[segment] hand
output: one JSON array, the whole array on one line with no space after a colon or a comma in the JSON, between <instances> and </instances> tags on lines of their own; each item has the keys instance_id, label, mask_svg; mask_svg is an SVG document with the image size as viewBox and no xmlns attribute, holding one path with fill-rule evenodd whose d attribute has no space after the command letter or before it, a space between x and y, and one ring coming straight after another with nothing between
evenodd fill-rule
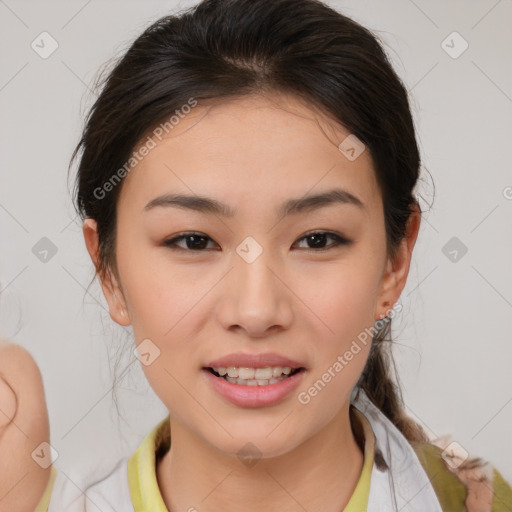
<instances>
[{"instance_id":1,"label":"hand","mask_svg":"<svg viewBox=\"0 0 512 512\"><path fill-rule=\"evenodd\" d=\"M42 378L38 366L28 351L22 347L0 339L0 512L33 512L44 492L50 477L51 465L45 469L31 455L41 443L50 441L49 422Z\"/></svg>"}]
</instances>

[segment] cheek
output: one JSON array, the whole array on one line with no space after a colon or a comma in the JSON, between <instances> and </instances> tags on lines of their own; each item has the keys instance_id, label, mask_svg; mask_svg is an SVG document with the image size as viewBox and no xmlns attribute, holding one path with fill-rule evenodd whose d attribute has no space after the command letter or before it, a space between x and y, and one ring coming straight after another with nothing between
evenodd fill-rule
<instances>
[{"instance_id":1,"label":"cheek","mask_svg":"<svg viewBox=\"0 0 512 512\"><path fill-rule=\"evenodd\" d=\"M312 270L302 272L300 278L296 280L296 295L301 298L304 305L297 304L306 313L309 324L314 321L323 334L319 338L324 340L326 344L342 348L343 344L369 326L373 325L375 307L378 296L379 273L377 263L365 260L355 255L339 263L327 266L320 272Z\"/></svg>"},{"instance_id":2,"label":"cheek","mask_svg":"<svg viewBox=\"0 0 512 512\"><path fill-rule=\"evenodd\" d=\"M171 264L169 259L160 250L146 250L126 244L126 251L118 260L119 271L123 277L123 287L136 343L145 349L139 352L149 352L157 355L152 363L141 365L148 381L156 393L168 407L183 402L183 389L179 383L188 382L192 377L191 372L199 371L199 361L200 353L197 349L201 334L201 329L208 318L208 293L219 279L218 275L205 267Z\"/></svg>"},{"instance_id":3,"label":"cheek","mask_svg":"<svg viewBox=\"0 0 512 512\"><path fill-rule=\"evenodd\" d=\"M125 286L134 336L137 345L145 348L142 352L156 353L156 358L149 364L145 364L141 356L142 368L151 387L164 404L175 414L176 404L182 404L177 408L181 410L187 402L183 386L190 387L189 383L194 376L193 372L198 371L195 330L202 305L200 300L211 286L204 282L191 280L186 272L169 266L165 272L151 266L151 261L145 260L145 264L138 267L133 267L126 273Z\"/></svg>"},{"instance_id":4,"label":"cheek","mask_svg":"<svg viewBox=\"0 0 512 512\"><path fill-rule=\"evenodd\" d=\"M316 404L339 404L341 398L348 395L364 369L370 348L373 334L375 305L378 297L379 267L377 263L360 255L354 256L332 266L329 270L321 273L304 272L297 294L309 308L301 307L304 312L301 322L301 330L308 333L313 338L316 349L314 351L313 371L307 384L314 388L300 390L307 393L302 402L298 396L299 403L305 404L314 397L322 395L319 399L314 399ZM325 414L320 406L320 410L315 413Z\"/></svg>"},{"instance_id":5,"label":"cheek","mask_svg":"<svg viewBox=\"0 0 512 512\"><path fill-rule=\"evenodd\" d=\"M146 338L162 339L171 336L173 329L192 309L199 299L208 289L205 279L200 279L192 274L189 267L172 264L165 256L165 248L147 247L135 244L129 241L122 243L120 238L119 246L124 248L124 252L119 252L118 265L120 273L123 277L123 288L136 341Z\"/></svg>"},{"instance_id":6,"label":"cheek","mask_svg":"<svg viewBox=\"0 0 512 512\"><path fill-rule=\"evenodd\" d=\"M330 421L338 412L341 404L348 402L351 391L360 377L366 363L371 345L374 321L375 283L376 277L368 271L358 270L355 266L340 268L322 280L316 279L316 293L306 294L307 286L302 289L302 296L307 297L305 302L313 305L314 312L321 320L309 313L302 326L314 338L316 347L311 371L307 380L297 393L297 401L299 410L307 411L307 417L314 418L315 425L323 425Z\"/></svg>"}]
</instances>

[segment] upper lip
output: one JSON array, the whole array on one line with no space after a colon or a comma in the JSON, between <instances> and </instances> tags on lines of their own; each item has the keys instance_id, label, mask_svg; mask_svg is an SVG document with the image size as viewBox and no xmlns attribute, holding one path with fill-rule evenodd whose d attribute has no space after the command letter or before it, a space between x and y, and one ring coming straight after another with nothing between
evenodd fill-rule
<instances>
[{"instance_id":1,"label":"upper lip","mask_svg":"<svg viewBox=\"0 0 512 512\"><path fill-rule=\"evenodd\" d=\"M260 368L271 367L275 366L295 368L301 368L304 366L299 362L275 353L249 354L240 352L227 355L207 363L206 367L212 368L225 367L237 367Z\"/></svg>"}]
</instances>

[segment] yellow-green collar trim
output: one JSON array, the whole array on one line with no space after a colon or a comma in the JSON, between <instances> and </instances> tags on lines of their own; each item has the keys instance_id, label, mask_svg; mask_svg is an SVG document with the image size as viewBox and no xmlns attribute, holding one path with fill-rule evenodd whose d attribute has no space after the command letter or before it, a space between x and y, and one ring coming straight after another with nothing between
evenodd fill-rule
<instances>
[{"instance_id":1,"label":"yellow-green collar trim","mask_svg":"<svg viewBox=\"0 0 512 512\"><path fill-rule=\"evenodd\" d=\"M374 461L375 445L375 438L370 424L366 417L358 410L354 407L354 412L357 416L362 426L364 441L364 458L362 471L354 491L348 503L343 512L361 512L367 510L370 489L371 475Z\"/></svg>"},{"instance_id":2,"label":"yellow-green collar trim","mask_svg":"<svg viewBox=\"0 0 512 512\"><path fill-rule=\"evenodd\" d=\"M128 462L128 474L130 493L135 512L168 512L159 489L156 474L156 439L160 429L164 427L169 420L169 415L165 419L161 420L155 428L148 433L137 450L130 458Z\"/></svg>"},{"instance_id":3,"label":"yellow-green collar trim","mask_svg":"<svg viewBox=\"0 0 512 512\"><path fill-rule=\"evenodd\" d=\"M50 477L44 492L34 512L47 512L49 505L54 485L57 475L58 471L54 465L52 464Z\"/></svg>"},{"instance_id":4,"label":"yellow-green collar trim","mask_svg":"<svg viewBox=\"0 0 512 512\"><path fill-rule=\"evenodd\" d=\"M168 512L159 489L156 474L156 439L169 421L169 416L162 420L148 433L135 453L128 460L128 474L130 493L135 512ZM362 426L364 437L364 459L362 472L353 494L343 512L357 512L366 511L369 497L371 475L374 459L375 438L370 424L364 415L360 411L354 410Z\"/></svg>"}]
</instances>

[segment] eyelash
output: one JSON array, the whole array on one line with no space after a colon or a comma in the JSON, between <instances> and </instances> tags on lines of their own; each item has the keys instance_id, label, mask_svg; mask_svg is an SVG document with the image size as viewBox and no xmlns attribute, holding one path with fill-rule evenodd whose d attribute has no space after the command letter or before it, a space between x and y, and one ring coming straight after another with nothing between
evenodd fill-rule
<instances>
[{"instance_id":1,"label":"eyelash","mask_svg":"<svg viewBox=\"0 0 512 512\"><path fill-rule=\"evenodd\" d=\"M311 248L303 249L309 252L323 252L344 245L349 245L353 243L353 241L335 233L326 231L314 231L305 235L298 240L299 242L312 236L319 235L324 235L333 239L335 243L323 248L317 249ZM212 240L212 239L203 233L195 232L188 232L163 242L165 246L172 250L180 250L188 252L203 252L207 249L192 249L176 246L176 243L187 238L196 236L197 237Z\"/></svg>"}]
</instances>

